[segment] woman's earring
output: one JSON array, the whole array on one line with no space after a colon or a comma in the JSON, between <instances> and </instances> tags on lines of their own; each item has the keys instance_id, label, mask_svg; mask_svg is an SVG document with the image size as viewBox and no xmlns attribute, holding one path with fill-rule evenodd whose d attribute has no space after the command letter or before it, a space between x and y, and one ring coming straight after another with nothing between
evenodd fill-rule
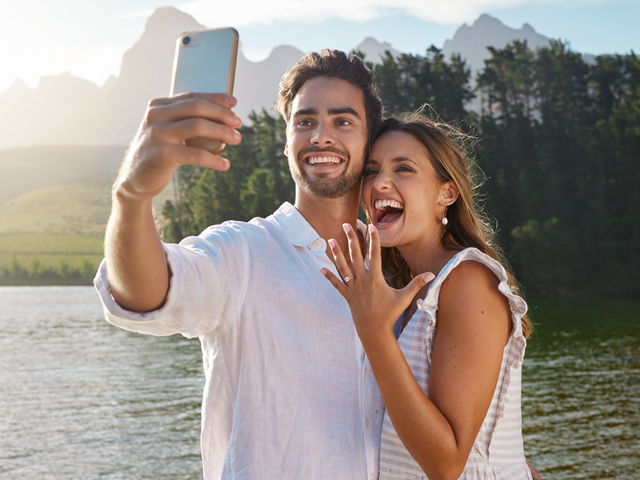
<instances>
[{"instance_id":1,"label":"woman's earring","mask_svg":"<svg viewBox=\"0 0 640 480\"><path fill-rule=\"evenodd\" d=\"M447 211L447 207L445 207L445 214L441 221L444 226L446 226L448 224L448 220L446 216Z\"/></svg>"}]
</instances>

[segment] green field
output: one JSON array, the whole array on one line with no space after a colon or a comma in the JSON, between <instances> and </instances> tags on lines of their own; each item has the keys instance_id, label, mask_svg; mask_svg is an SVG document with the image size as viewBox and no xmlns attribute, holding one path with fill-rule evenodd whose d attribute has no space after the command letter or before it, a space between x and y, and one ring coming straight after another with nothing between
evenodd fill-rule
<instances>
[{"instance_id":1,"label":"green field","mask_svg":"<svg viewBox=\"0 0 640 480\"><path fill-rule=\"evenodd\" d=\"M111 208L111 186L114 180L114 175L100 175L64 184L42 188L0 204L0 285L32 285L89 284L103 256L103 243L104 233ZM154 210L160 213L162 204L173 196L171 185L154 202ZM165 222L159 213L156 220L160 226Z\"/></svg>"}]
</instances>

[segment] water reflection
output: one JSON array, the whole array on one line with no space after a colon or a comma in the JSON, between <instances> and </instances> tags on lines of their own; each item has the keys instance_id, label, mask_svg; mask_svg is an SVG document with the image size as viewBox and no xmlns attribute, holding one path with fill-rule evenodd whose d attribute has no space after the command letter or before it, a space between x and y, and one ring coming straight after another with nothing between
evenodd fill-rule
<instances>
[{"instance_id":1,"label":"water reflection","mask_svg":"<svg viewBox=\"0 0 640 480\"><path fill-rule=\"evenodd\" d=\"M640 302L631 300L601 300L593 301L546 300L530 302L538 306L533 311L534 321L540 324L534 338L530 341L523 370L523 418L526 454L546 478L557 480L586 478L593 479L637 479L640 462Z\"/></svg>"}]
</instances>

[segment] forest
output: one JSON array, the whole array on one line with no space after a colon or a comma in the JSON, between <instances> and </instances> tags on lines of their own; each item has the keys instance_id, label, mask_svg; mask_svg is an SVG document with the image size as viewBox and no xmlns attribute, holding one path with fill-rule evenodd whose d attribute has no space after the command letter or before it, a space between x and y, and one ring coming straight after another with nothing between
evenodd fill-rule
<instances>
[{"instance_id":1,"label":"forest","mask_svg":"<svg viewBox=\"0 0 640 480\"><path fill-rule=\"evenodd\" d=\"M432 45L423 55L404 54L395 58L388 53L381 64L371 64L387 116L415 110L427 103L434 115L477 138L472 154L482 174L477 194L480 206L497 229L500 245L529 296L631 297L640 295L640 90L640 60L635 54L599 56L589 62L563 42L552 41L549 47L533 51L523 42L516 41L502 49L489 48L491 56L474 79L461 57L444 58L440 50ZM207 226L229 220L247 220L272 213L284 201L294 201L294 187L283 152L285 141L285 121L265 110L251 114L252 125L241 127L243 143L224 152L233 167L224 173L193 167L180 167L175 179L176 199L165 203L162 214L168 221L163 240L176 242L189 235L197 235Z\"/></svg>"}]
</instances>

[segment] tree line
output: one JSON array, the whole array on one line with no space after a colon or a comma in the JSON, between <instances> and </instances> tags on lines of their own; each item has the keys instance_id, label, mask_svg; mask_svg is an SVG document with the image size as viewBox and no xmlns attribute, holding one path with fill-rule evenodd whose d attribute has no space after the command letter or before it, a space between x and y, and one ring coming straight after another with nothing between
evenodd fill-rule
<instances>
[{"instance_id":1,"label":"tree line","mask_svg":"<svg viewBox=\"0 0 640 480\"><path fill-rule=\"evenodd\" d=\"M60 260L56 266L44 266L37 255L32 255L26 265L21 264L15 254L12 254L9 261L7 268L0 272L0 276L7 276L15 279L19 278L24 279L38 279L43 278L51 280L72 278L88 280L92 279L97 271L97 267L94 263L87 259L82 259L82 264L78 266L74 266L64 259Z\"/></svg>"},{"instance_id":2,"label":"tree line","mask_svg":"<svg viewBox=\"0 0 640 480\"><path fill-rule=\"evenodd\" d=\"M534 295L589 295L636 296L640 293L640 113L640 60L635 54L598 56L590 63L564 43L553 40L548 47L532 51L525 42L516 41L501 49L489 48L491 55L475 78L459 55L446 60L440 50L432 45L424 55L403 54L395 58L388 52L381 64L371 65L388 116L415 110L428 103L442 120L478 138L474 158L485 175L478 192L483 207L498 229L501 246L527 292ZM225 153L233 168L221 173L195 167L181 167L175 176L176 200L166 202L162 213L168 222L164 235L166 241L178 241L187 235L195 235L211 224L269 215L284 201L294 199L294 187L284 154L285 122L263 110L251 115L251 125L241 127L243 142L237 146L228 146ZM467 106L474 101L474 111Z\"/></svg>"}]
</instances>

